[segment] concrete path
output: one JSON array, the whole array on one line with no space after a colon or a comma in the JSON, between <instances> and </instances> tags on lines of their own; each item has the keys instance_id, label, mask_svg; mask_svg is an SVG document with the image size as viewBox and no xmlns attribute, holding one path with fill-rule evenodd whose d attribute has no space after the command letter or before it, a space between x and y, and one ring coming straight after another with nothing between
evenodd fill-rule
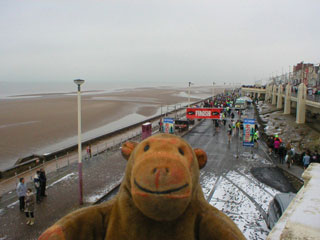
<instances>
[{"instance_id":1,"label":"concrete path","mask_svg":"<svg viewBox=\"0 0 320 240\"><path fill-rule=\"evenodd\" d=\"M222 126L216 131L212 120L204 120L198 127L194 129L184 137L194 148L201 148L208 154L208 161L206 166L200 172L200 182L206 199L209 203L225 213L233 220L244 234L247 239L265 239L269 232L265 222L269 204L275 195L280 192L295 192L294 186L276 166L273 159L269 159L264 150L263 143L260 142L259 147L252 148L243 146L242 140L236 132L228 144L227 127L230 122L228 119L226 126ZM251 108L243 114L248 118L254 118L254 110Z\"/></svg>"},{"instance_id":2,"label":"concrete path","mask_svg":"<svg viewBox=\"0 0 320 240\"><path fill-rule=\"evenodd\" d=\"M35 168L11 178L4 180L0 182L0 207L4 204L8 204L17 197L13 193L21 177L25 178L26 182L33 186L33 178L37 170L44 168L47 174L53 173L53 179L49 178L49 182L55 181L56 175L61 176L55 173L63 172L73 164L78 163L78 155L77 150L66 155L51 161L45 163ZM111 148L115 147L116 148L120 146L119 143L124 141L126 139L136 136L137 140L140 136L141 130L140 126L129 131L122 133L116 135L107 139L101 141L92 145L92 155L94 156L104 152ZM86 153L86 149L83 149L82 153L83 159L87 159Z\"/></svg>"},{"instance_id":3,"label":"concrete path","mask_svg":"<svg viewBox=\"0 0 320 240\"><path fill-rule=\"evenodd\" d=\"M19 211L18 201L6 206L1 206L0 215L0 239L10 240L17 239L36 239L47 227L51 225L63 216L72 211L79 208L77 164L72 164L67 170L49 174L50 179L56 179L48 185L47 192L47 196L41 203L36 205L35 210L35 225L31 227L25 224L25 215ZM105 153L101 154L83 162L83 186L85 206L92 204L96 199L104 194L121 180L124 173L126 162L121 155L119 151L113 154Z\"/></svg>"},{"instance_id":4,"label":"concrete path","mask_svg":"<svg viewBox=\"0 0 320 240\"><path fill-rule=\"evenodd\" d=\"M35 212L35 225L31 227L25 224L26 221L24 213L20 212L15 190L17 182L15 178L1 182L1 191L4 193L0 199L0 240L27 239L36 239L44 230L66 214L72 211L92 204L104 195L116 185L121 182L125 169L126 161L121 155L119 146L111 151L107 151L100 153L94 151L102 148L102 145L110 145L114 143L118 143L122 140L134 135L141 128L137 128L99 143L100 145L92 147L94 156L90 159L83 160L83 173L84 199L85 205L79 206L78 185L78 173L77 154L75 153L65 158L59 159L59 162L51 162L45 165L48 180L47 187L47 196L41 203L36 205ZM27 186L34 189L32 178L37 170L33 170L22 175L28 181ZM140 135L131 140L139 142L142 139ZM198 121L194 126L191 126L190 130L197 125ZM56 164L59 164L59 169L56 168Z\"/></svg>"}]
</instances>

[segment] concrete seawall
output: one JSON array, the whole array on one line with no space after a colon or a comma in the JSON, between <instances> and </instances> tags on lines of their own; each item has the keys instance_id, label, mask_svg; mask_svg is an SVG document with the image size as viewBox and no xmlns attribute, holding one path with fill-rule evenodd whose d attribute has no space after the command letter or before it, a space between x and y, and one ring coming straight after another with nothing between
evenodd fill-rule
<instances>
[{"instance_id":1,"label":"concrete seawall","mask_svg":"<svg viewBox=\"0 0 320 240\"><path fill-rule=\"evenodd\" d=\"M293 239L308 239L313 240L320 239L320 199L319 195L320 169L320 163L311 163L307 170L303 174L303 178L305 183L279 220L268 236L266 240Z\"/></svg>"}]
</instances>

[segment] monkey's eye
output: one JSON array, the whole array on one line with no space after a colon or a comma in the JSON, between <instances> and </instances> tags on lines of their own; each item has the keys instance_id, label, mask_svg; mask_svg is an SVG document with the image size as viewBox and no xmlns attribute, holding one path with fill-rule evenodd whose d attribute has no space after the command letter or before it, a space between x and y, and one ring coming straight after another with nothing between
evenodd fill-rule
<instances>
[{"instance_id":1,"label":"monkey's eye","mask_svg":"<svg viewBox=\"0 0 320 240\"><path fill-rule=\"evenodd\" d=\"M184 150L183 152L182 148L178 148L180 154L183 155L184 155Z\"/></svg>"},{"instance_id":2,"label":"monkey's eye","mask_svg":"<svg viewBox=\"0 0 320 240\"><path fill-rule=\"evenodd\" d=\"M145 152L149 150L150 146L147 144L144 148L144 150Z\"/></svg>"}]
</instances>

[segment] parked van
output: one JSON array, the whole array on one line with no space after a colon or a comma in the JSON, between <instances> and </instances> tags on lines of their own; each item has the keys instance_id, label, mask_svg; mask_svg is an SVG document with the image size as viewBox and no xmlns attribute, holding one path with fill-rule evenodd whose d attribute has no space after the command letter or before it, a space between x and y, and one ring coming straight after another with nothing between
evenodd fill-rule
<instances>
[{"instance_id":1,"label":"parked van","mask_svg":"<svg viewBox=\"0 0 320 240\"><path fill-rule=\"evenodd\" d=\"M235 109L238 110L243 110L247 108L247 102L246 100L242 98L238 98L235 103Z\"/></svg>"},{"instance_id":2,"label":"parked van","mask_svg":"<svg viewBox=\"0 0 320 240\"><path fill-rule=\"evenodd\" d=\"M279 220L283 213L289 205L292 200L296 195L295 193L280 193L275 195L274 199L270 202L268 210L267 219L266 223L269 229L272 229L277 222Z\"/></svg>"}]
</instances>

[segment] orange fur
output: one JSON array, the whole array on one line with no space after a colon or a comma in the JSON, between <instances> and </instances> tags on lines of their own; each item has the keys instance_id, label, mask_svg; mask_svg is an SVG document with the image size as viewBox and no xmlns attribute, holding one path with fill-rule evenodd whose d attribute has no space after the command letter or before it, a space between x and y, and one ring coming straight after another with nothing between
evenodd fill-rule
<instances>
[{"instance_id":1,"label":"orange fur","mask_svg":"<svg viewBox=\"0 0 320 240\"><path fill-rule=\"evenodd\" d=\"M65 240L65 237L63 231L61 227L57 225L55 225L51 227L43 234L41 236L39 239L40 240L56 240L54 239L61 240ZM54 238L51 237L54 236Z\"/></svg>"},{"instance_id":2,"label":"orange fur","mask_svg":"<svg viewBox=\"0 0 320 240\"><path fill-rule=\"evenodd\" d=\"M205 166L207 159L206 153L200 149L193 150L188 143L179 137L167 134L159 134L146 139L139 144L132 142L126 142L122 147L122 154L128 160L125 177L122 183L118 195L112 200L103 204L79 210L63 218L41 236L40 240L67 239L75 239L140 240L161 240L165 239L180 240L239 239L245 239L235 224L224 214L206 202L199 181L199 169ZM63 233L54 231L51 229L63 229Z\"/></svg>"}]
</instances>

